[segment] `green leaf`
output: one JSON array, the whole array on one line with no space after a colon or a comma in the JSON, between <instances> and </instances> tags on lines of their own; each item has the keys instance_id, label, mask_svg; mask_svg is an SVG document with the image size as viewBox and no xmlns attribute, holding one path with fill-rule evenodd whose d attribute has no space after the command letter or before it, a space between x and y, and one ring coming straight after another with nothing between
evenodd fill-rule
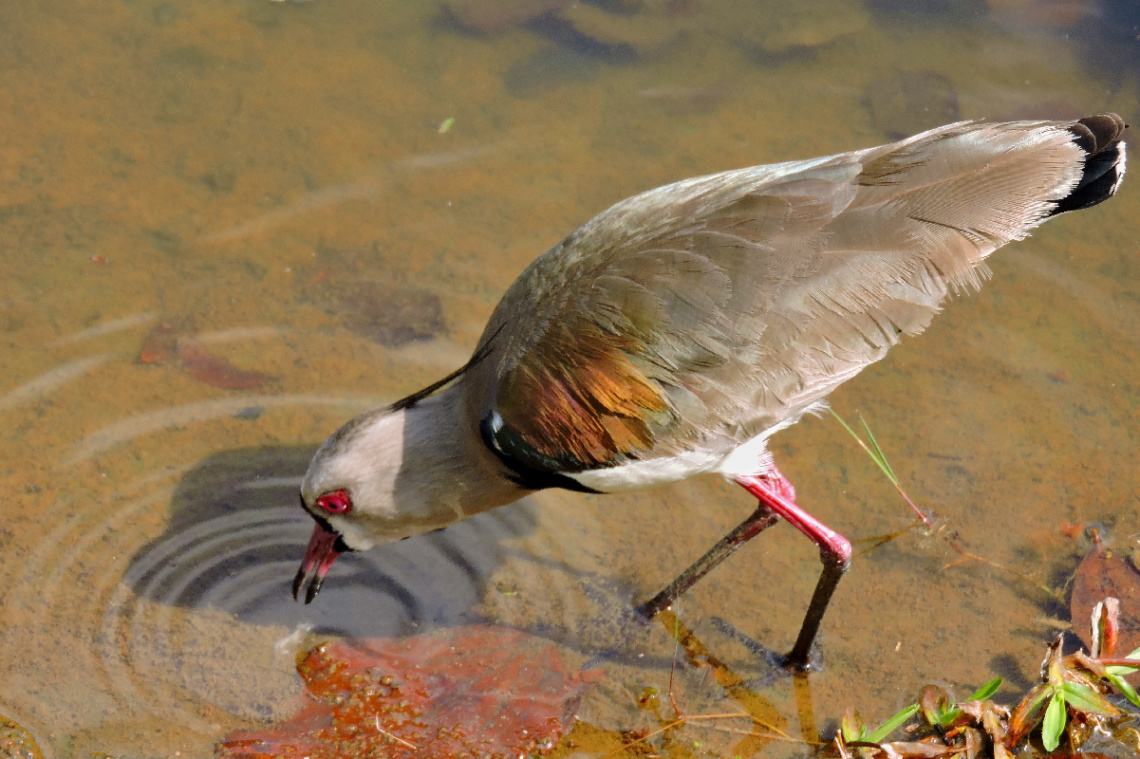
<instances>
[{"instance_id":1,"label":"green leaf","mask_svg":"<svg viewBox=\"0 0 1140 759\"><path fill-rule=\"evenodd\" d=\"M996 693L1002 685L1003 681L1002 677L996 677L982 686L965 700L970 701L980 701L985 700Z\"/></svg>"},{"instance_id":2,"label":"green leaf","mask_svg":"<svg viewBox=\"0 0 1140 759\"><path fill-rule=\"evenodd\" d=\"M1104 696L1081 684L1065 682L1058 690L1068 704L1078 711L1086 713L1095 713L1107 716L1115 715L1119 712Z\"/></svg>"},{"instance_id":3,"label":"green leaf","mask_svg":"<svg viewBox=\"0 0 1140 759\"><path fill-rule=\"evenodd\" d=\"M919 710L919 704L912 704L897 713L875 730L866 736L865 740L869 742L878 743L895 730L900 727L912 718Z\"/></svg>"},{"instance_id":4,"label":"green leaf","mask_svg":"<svg viewBox=\"0 0 1140 759\"><path fill-rule=\"evenodd\" d=\"M1134 705L1140 708L1140 697L1132 686L1118 674L1109 672L1105 676L1119 692L1123 695Z\"/></svg>"},{"instance_id":5,"label":"green leaf","mask_svg":"<svg viewBox=\"0 0 1140 759\"><path fill-rule=\"evenodd\" d=\"M1060 690L1055 693L1047 708L1042 726L1042 744L1046 750L1052 752L1058 747L1061 735L1065 727L1066 722L1065 699Z\"/></svg>"}]
</instances>

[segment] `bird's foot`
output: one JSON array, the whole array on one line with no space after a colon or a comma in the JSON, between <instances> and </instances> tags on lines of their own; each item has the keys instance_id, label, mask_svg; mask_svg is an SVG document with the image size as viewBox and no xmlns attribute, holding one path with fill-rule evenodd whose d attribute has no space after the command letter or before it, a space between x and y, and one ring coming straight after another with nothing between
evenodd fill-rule
<instances>
[{"instance_id":1,"label":"bird's foot","mask_svg":"<svg viewBox=\"0 0 1140 759\"><path fill-rule=\"evenodd\" d=\"M792 653L784 654L778 654L769 649L765 660L770 666L782 668L793 674L822 671L822 657L818 649L814 649L805 657L793 657Z\"/></svg>"},{"instance_id":2,"label":"bird's foot","mask_svg":"<svg viewBox=\"0 0 1140 759\"><path fill-rule=\"evenodd\" d=\"M720 633L738 642L758 657L773 670L782 672L788 675L810 672L821 671L823 667L822 657L818 649L814 649L805 657L793 657L791 653L781 653L762 644L755 639L739 630L723 618L714 616L709 619ZM768 676L757 680L765 682L776 678Z\"/></svg>"}]
</instances>

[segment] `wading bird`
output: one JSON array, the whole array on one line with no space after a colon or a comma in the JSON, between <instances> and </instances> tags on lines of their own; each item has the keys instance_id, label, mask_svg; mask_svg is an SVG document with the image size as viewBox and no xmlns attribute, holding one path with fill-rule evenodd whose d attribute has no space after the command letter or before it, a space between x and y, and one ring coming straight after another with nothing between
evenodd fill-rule
<instances>
[{"instance_id":1,"label":"wading bird","mask_svg":"<svg viewBox=\"0 0 1140 759\"><path fill-rule=\"evenodd\" d=\"M1125 173L1124 122L1113 113L1068 122L955 123L885 146L814 159L743 169L682 181L621 201L582 226L531 264L503 295L467 365L407 398L357 416L339 429L318 450L300 488L303 506L317 522L292 590L311 602L338 555L434 530L548 487L603 493L656 486L711 472L738 483L760 500L758 510L641 609L650 615L658 613L741 544L783 517L819 546L824 567L787 665L805 668L825 609L851 558L850 542L796 505L794 488L777 470L765 446L772 435L823 405L829 392L884 355L902 336L921 333L950 293L980 286L986 256L1057 214L1094 205L1114 195Z\"/></svg>"}]
</instances>

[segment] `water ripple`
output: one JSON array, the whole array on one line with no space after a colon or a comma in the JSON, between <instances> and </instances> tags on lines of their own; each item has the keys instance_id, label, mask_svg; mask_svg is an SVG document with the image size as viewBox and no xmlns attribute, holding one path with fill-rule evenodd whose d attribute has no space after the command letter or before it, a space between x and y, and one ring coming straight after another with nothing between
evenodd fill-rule
<instances>
[{"instance_id":1,"label":"water ripple","mask_svg":"<svg viewBox=\"0 0 1140 759\"><path fill-rule=\"evenodd\" d=\"M0 397L0 409L6 409L23 403L37 400L58 389L69 382L108 362L115 357L116 353L105 353L74 360L61 364L29 381L18 386Z\"/></svg>"},{"instance_id":2,"label":"water ripple","mask_svg":"<svg viewBox=\"0 0 1140 759\"><path fill-rule=\"evenodd\" d=\"M168 429L234 415L253 407L268 407L302 405L337 405L362 410L377 405L376 399L368 399L297 394L293 395L263 395L216 399L160 409L131 417L111 424L85 437L76 444L60 467L68 468L104 451L144 435Z\"/></svg>"},{"instance_id":3,"label":"water ripple","mask_svg":"<svg viewBox=\"0 0 1140 759\"><path fill-rule=\"evenodd\" d=\"M48 343L48 347L57 347L71 344L146 325L158 319L160 315L158 311L146 311L106 322L72 333Z\"/></svg>"}]
</instances>

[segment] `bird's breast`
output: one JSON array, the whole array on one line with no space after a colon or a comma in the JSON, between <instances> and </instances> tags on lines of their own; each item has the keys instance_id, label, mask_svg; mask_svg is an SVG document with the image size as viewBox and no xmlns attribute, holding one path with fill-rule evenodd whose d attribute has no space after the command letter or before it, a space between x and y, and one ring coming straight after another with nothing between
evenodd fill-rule
<instances>
[{"instance_id":1,"label":"bird's breast","mask_svg":"<svg viewBox=\"0 0 1140 759\"><path fill-rule=\"evenodd\" d=\"M573 473L565 476L592 490L606 493L645 489L686 479L695 475L715 470L726 454L703 450L689 450L671 456L629 461L616 466Z\"/></svg>"}]
</instances>

